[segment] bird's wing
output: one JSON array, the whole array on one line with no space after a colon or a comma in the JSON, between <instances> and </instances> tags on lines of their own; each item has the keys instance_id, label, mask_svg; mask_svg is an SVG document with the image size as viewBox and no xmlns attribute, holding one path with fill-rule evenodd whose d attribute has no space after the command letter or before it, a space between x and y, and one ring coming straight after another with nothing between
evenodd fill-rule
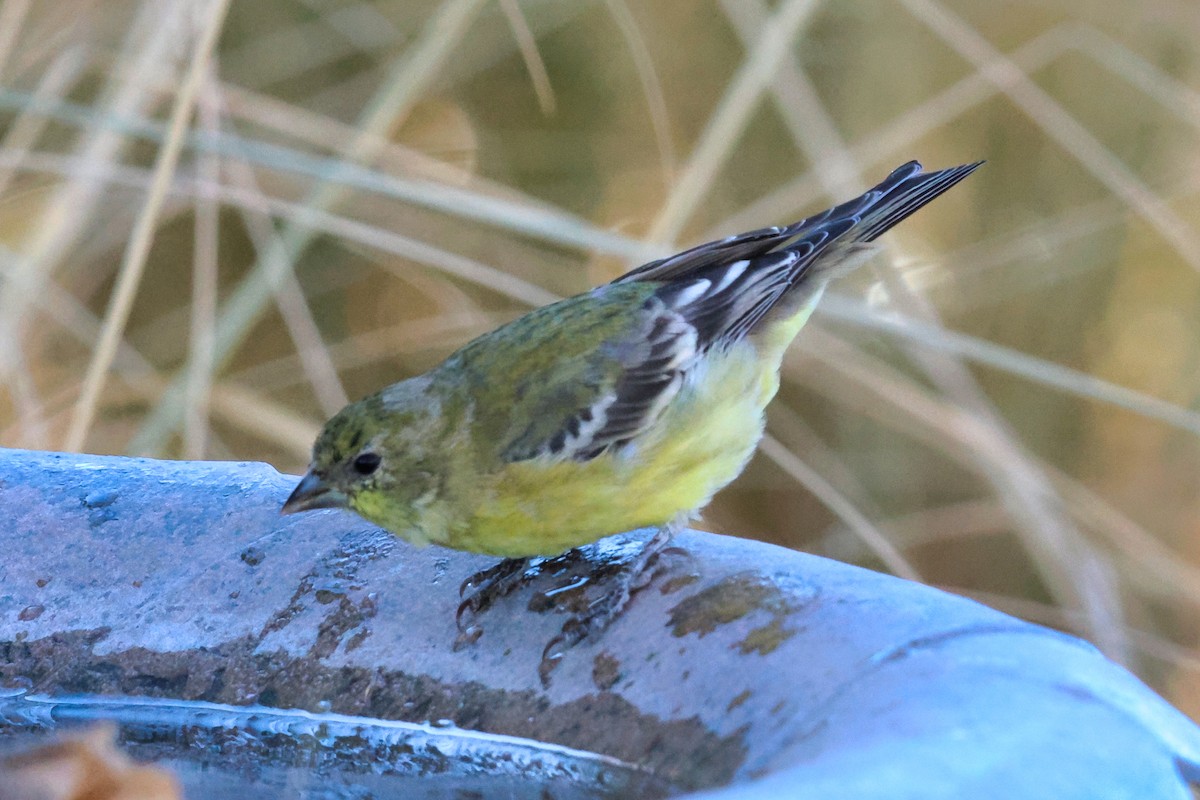
<instances>
[{"instance_id":1,"label":"bird's wing","mask_svg":"<svg viewBox=\"0 0 1200 800\"><path fill-rule=\"evenodd\" d=\"M547 316L534 336L506 332L504 338L519 341L527 355L505 359L514 362L507 375L516 379L513 401L501 403L517 426L507 431L503 460L518 461L541 458L585 461L629 443L653 425L707 351L717 343L734 341L768 310L788 287L788 277L809 249L802 248L713 264L692 276L668 283L636 282L604 286L582 299L568 300L565 311L552 306L540 311Z\"/></svg>"},{"instance_id":2,"label":"bird's wing","mask_svg":"<svg viewBox=\"0 0 1200 800\"><path fill-rule=\"evenodd\" d=\"M869 242L965 177L977 164L926 174L915 161L899 168L872 190L853 200L786 227L767 228L710 243L643 266L591 293L542 308L472 343L455 358L460 374L500 376L496 386L476 384L472 390L476 428L501 445L500 458L509 462L541 458L585 461L632 441L653 425L707 351L731 345L749 335L800 281L815 277L823 283Z\"/></svg>"},{"instance_id":3,"label":"bird's wing","mask_svg":"<svg viewBox=\"0 0 1200 800\"><path fill-rule=\"evenodd\" d=\"M684 377L699 356L697 329L648 285L604 286L593 292L539 309L472 343L447 362L460 385L469 384L472 425L480 439L493 444L501 461L510 462L540 459L586 461L632 440L648 427L678 392Z\"/></svg>"}]
</instances>

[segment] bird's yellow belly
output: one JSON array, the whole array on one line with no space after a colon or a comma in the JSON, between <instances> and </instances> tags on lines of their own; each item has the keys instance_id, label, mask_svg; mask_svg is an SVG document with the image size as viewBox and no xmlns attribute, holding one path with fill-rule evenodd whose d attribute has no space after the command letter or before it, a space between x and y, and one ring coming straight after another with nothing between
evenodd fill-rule
<instances>
[{"instance_id":1,"label":"bird's yellow belly","mask_svg":"<svg viewBox=\"0 0 1200 800\"><path fill-rule=\"evenodd\" d=\"M585 462L521 462L510 465L495 476L474 514L445 544L456 548L510 557L556 554L608 535L640 527L661 525L702 508L716 492L740 474L763 433L763 409L778 387L778 359L763 358L748 341L709 361L704 372L682 389L650 431L629 446Z\"/></svg>"}]
</instances>

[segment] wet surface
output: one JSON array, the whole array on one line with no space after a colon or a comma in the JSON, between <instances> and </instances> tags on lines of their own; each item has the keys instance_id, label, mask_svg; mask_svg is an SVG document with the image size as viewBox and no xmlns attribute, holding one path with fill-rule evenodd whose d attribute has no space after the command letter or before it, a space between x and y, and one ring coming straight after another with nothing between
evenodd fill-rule
<instances>
[{"instance_id":1,"label":"wet surface","mask_svg":"<svg viewBox=\"0 0 1200 800\"><path fill-rule=\"evenodd\" d=\"M21 688L44 697L77 694L136 696L242 706L251 704L418 723L444 719L458 727L554 742L640 764L663 779L689 787L725 783L743 760L746 751L738 736L718 737L695 719L668 722L641 712L617 695L602 691L556 706L534 691L497 691L477 682L459 686L400 671L327 667L317 658L294 659L282 652L256 653L256 640L249 639L202 651L154 652L141 648L100 655L94 648L107 634L105 630L72 632L42 640L0 645L0 685Z\"/></svg>"},{"instance_id":2,"label":"wet surface","mask_svg":"<svg viewBox=\"0 0 1200 800\"><path fill-rule=\"evenodd\" d=\"M119 747L136 760L154 762L178 775L188 798L244 800L249 797L344 798L348 800L501 797L523 800L598 800L621 797L662 798L672 793L671 787L644 770L618 760L531 741L459 730L452 726L397 723L332 714L137 698L91 697L51 697L10 693L0 697L0 755L30 746L98 720L116 721Z\"/></svg>"},{"instance_id":3,"label":"wet surface","mask_svg":"<svg viewBox=\"0 0 1200 800\"><path fill-rule=\"evenodd\" d=\"M603 691L562 704L551 704L536 691L498 691L476 681L462 686L396 670L327 667L318 657L292 658L282 652L257 652L257 639L247 638L202 651L156 652L140 648L97 654L95 646L108 636L106 630L69 632L33 642L0 644L0 684L50 696L82 692L239 705L260 704L279 709L301 709L416 723L442 719L456 726L549 741L629 760L685 788L725 783L746 756L740 736L718 736L696 719L667 721L641 712L617 694ZM329 648L324 637L318 637L313 656Z\"/></svg>"}]
</instances>

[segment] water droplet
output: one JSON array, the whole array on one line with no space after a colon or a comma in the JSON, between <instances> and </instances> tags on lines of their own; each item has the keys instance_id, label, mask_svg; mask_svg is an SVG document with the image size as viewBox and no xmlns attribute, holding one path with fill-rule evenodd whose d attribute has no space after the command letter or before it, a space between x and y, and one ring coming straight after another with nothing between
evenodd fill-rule
<instances>
[{"instance_id":1,"label":"water droplet","mask_svg":"<svg viewBox=\"0 0 1200 800\"><path fill-rule=\"evenodd\" d=\"M91 509L103 508L113 503L118 497L118 493L113 490L96 490L86 495L83 500L84 505Z\"/></svg>"},{"instance_id":2,"label":"water droplet","mask_svg":"<svg viewBox=\"0 0 1200 800\"><path fill-rule=\"evenodd\" d=\"M252 546L245 549L239 556L242 561L251 567L256 566L264 560L265 556L265 552L260 548Z\"/></svg>"}]
</instances>

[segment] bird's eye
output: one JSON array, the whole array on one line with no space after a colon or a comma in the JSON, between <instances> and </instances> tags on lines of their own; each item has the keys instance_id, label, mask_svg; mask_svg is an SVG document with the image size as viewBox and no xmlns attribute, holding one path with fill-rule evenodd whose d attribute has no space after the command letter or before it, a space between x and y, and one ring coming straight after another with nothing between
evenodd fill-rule
<instances>
[{"instance_id":1,"label":"bird's eye","mask_svg":"<svg viewBox=\"0 0 1200 800\"><path fill-rule=\"evenodd\" d=\"M353 469L358 473L365 476L370 475L376 471L381 463L381 458L378 454L371 452L365 452L358 455L352 463Z\"/></svg>"}]
</instances>

